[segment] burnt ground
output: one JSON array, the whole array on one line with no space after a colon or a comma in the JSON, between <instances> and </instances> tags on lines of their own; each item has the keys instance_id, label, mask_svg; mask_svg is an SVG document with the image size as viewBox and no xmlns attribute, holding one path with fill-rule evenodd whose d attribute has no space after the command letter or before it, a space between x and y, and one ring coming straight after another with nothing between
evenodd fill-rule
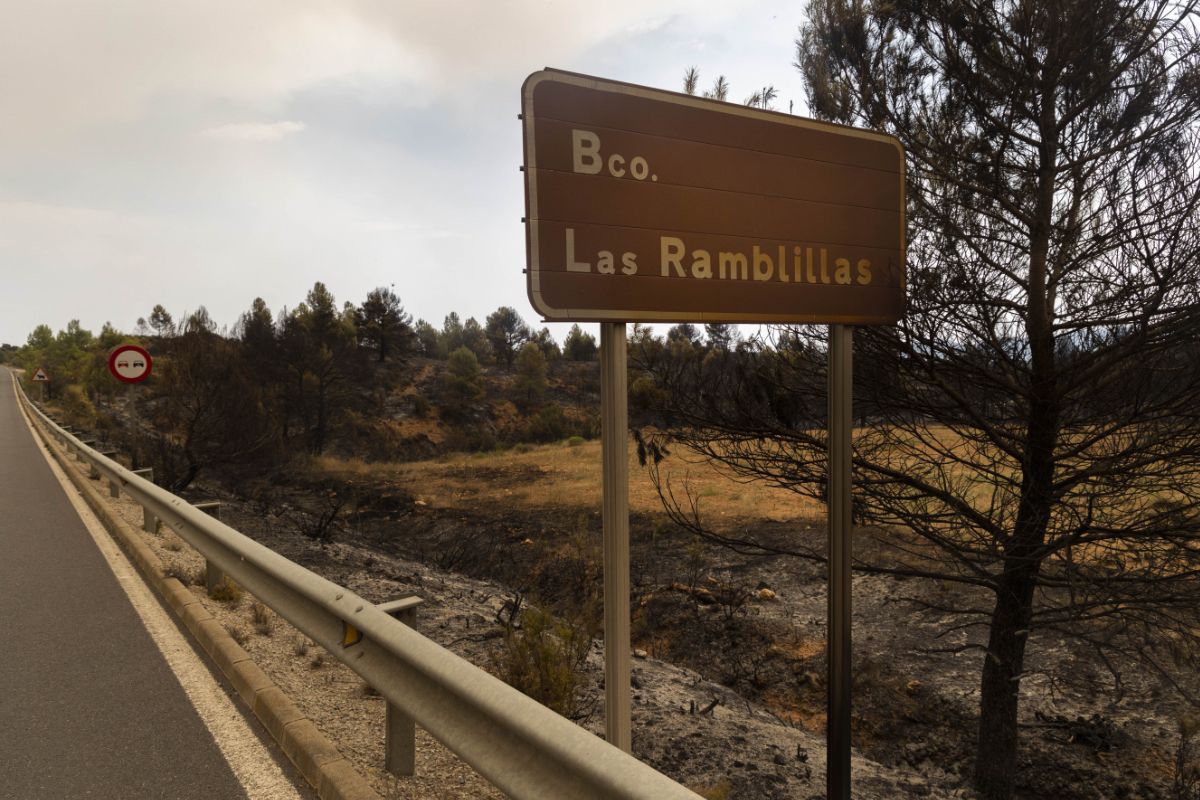
<instances>
[{"instance_id":1,"label":"burnt ground","mask_svg":"<svg viewBox=\"0 0 1200 800\"><path fill-rule=\"evenodd\" d=\"M770 723L821 737L824 730L825 598L823 565L782 556L744 556L697 541L655 516L635 515L631 520L634 645L655 661L669 662L712 684L708 692L725 710L743 703L765 711ZM857 573L854 579L854 745L862 755L905 776L881 796L974 796L968 788L976 734L980 653L982 629L958 627L961 615L927 610L928 603L948 609L986 605L987 598L945 583ZM544 605L589 630L598 630L600 518L598 512L558 507L513 512L498 508L434 508L401 492L358 488L356 506L341 508L335 522L316 535L310 520L323 511L308 486L283 489L258 485L254 500L228 498L236 511L232 522L249 534L275 539L281 532L311 541L321 536L378 556L378 569L398 558L503 587L505 595ZM1133 664L1119 665L1122 691L1116 692L1112 672L1092 653L1048 634L1032 637L1022 697L1022 742L1018 798L1169 798L1183 705L1179 697ZM760 757L735 758L731 797L820 797L806 762L772 744ZM748 736L733 729L727 741L695 733L656 737L639 745L641 758L672 775L692 760L721 761ZM738 523L780 541L822 542L826 533L818 527L747 520ZM338 571L335 547L296 549L298 561L320 572ZM466 477L476 481L537 479L537 475L488 474L482 465ZM481 638L496 640L503 608L488 623L497 630ZM413 584L412 575L386 575L401 585ZM647 724L644 711L635 711L635 725ZM758 763L779 766L775 773L759 770ZM705 707L707 694L689 700ZM755 726L752 740L768 738ZM654 682L643 676L643 694Z\"/></svg>"}]
</instances>

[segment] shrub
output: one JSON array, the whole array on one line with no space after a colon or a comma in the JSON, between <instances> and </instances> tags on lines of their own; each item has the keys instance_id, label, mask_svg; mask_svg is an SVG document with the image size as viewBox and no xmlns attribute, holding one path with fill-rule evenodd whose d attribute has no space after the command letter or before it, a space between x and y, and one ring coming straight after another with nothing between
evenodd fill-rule
<instances>
[{"instance_id":1,"label":"shrub","mask_svg":"<svg viewBox=\"0 0 1200 800\"><path fill-rule=\"evenodd\" d=\"M492 655L493 666L500 677L515 688L567 718L577 720L587 715L582 696L585 680L583 669L593 639L585 626L558 619L546 611L530 608L520 614L520 627L508 625L502 649Z\"/></svg>"},{"instance_id":2,"label":"shrub","mask_svg":"<svg viewBox=\"0 0 1200 800\"><path fill-rule=\"evenodd\" d=\"M73 425L87 429L95 427L97 420L97 414L95 408L84 391L83 387L77 384L71 384L66 387L61 403L66 420Z\"/></svg>"},{"instance_id":3,"label":"shrub","mask_svg":"<svg viewBox=\"0 0 1200 800\"><path fill-rule=\"evenodd\" d=\"M411 395L412 415L418 418L424 418L429 415L430 408L430 404L427 398L420 394Z\"/></svg>"},{"instance_id":4,"label":"shrub","mask_svg":"<svg viewBox=\"0 0 1200 800\"><path fill-rule=\"evenodd\" d=\"M586 440L581 436L576 435L570 437L567 441L568 447L577 447L582 445Z\"/></svg>"},{"instance_id":5,"label":"shrub","mask_svg":"<svg viewBox=\"0 0 1200 800\"><path fill-rule=\"evenodd\" d=\"M708 800L727 800L731 795L732 789L732 785L728 779L723 779L719 782L712 785L702 785L693 787L695 792Z\"/></svg>"},{"instance_id":6,"label":"shrub","mask_svg":"<svg viewBox=\"0 0 1200 800\"><path fill-rule=\"evenodd\" d=\"M637 412L646 412L662 407L669 399L668 393L664 390L649 376L643 375L633 380L629 387L629 404L632 411Z\"/></svg>"},{"instance_id":7,"label":"shrub","mask_svg":"<svg viewBox=\"0 0 1200 800\"><path fill-rule=\"evenodd\" d=\"M251 611L251 616L256 630L260 635L267 636L272 635L274 628L274 617L271 611L266 605L261 602L256 601L252 606Z\"/></svg>"},{"instance_id":8,"label":"shrub","mask_svg":"<svg viewBox=\"0 0 1200 800\"><path fill-rule=\"evenodd\" d=\"M539 442L554 442L562 439L568 432L568 422L561 407L556 404L548 404L531 417L528 424L528 435L531 440Z\"/></svg>"},{"instance_id":9,"label":"shrub","mask_svg":"<svg viewBox=\"0 0 1200 800\"><path fill-rule=\"evenodd\" d=\"M466 347L460 347L449 356L447 368L443 376L443 387L444 393L443 414L452 419L466 419L474 409L476 403L483 397L482 374L476 355Z\"/></svg>"},{"instance_id":10,"label":"shrub","mask_svg":"<svg viewBox=\"0 0 1200 800\"><path fill-rule=\"evenodd\" d=\"M485 427L479 426L467 426L454 428L448 431L445 437L444 444L448 450L482 453L495 450L498 442L494 433Z\"/></svg>"},{"instance_id":11,"label":"shrub","mask_svg":"<svg viewBox=\"0 0 1200 800\"><path fill-rule=\"evenodd\" d=\"M223 603L234 604L240 601L243 595L243 590L227 577L223 581L210 592L209 596L213 599Z\"/></svg>"}]
</instances>

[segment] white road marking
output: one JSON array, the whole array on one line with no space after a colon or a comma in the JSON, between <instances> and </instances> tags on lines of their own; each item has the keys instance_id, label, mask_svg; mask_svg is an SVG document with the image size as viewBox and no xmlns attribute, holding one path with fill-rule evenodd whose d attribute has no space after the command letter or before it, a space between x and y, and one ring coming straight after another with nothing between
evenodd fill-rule
<instances>
[{"instance_id":1,"label":"white road marking","mask_svg":"<svg viewBox=\"0 0 1200 800\"><path fill-rule=\"evenodd\" d=\"M152 591L94 515L51 455L43 450L42 454L130 601L150 635L214 739L226 761L251 800L300 800L300 794L267 751L231 700L217 683L191 646L158 603ZM41 441L31 427L31 434L41 446Z\"/></svg>"}]
</instances>

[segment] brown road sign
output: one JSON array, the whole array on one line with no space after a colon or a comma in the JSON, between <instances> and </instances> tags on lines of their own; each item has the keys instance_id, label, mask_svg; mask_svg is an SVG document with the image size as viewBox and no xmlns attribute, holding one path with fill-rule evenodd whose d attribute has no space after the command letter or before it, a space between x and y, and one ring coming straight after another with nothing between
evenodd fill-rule
<instances>
[{"instance_id":1,"label":"brown road sign","mask_svg":"<svg viewBox=\"0 0 1200 800\"><path fill-rule=\"evenodd\" d=\"M532 306L549 320L893 323L903 315L905 300L904 229L904 154L898 140L878 133L555 70L530 75L522 89L525 150L528 288Z\"/></svg>"}]
</instances>

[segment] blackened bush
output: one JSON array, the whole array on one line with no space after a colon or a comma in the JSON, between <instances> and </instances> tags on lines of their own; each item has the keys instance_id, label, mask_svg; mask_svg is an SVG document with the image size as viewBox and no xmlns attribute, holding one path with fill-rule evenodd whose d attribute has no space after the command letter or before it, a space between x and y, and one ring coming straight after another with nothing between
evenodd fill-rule
<instances>
[{"instance_id":1,"label":"blackened bush","mask_svg":"<svg viewBox=\"0 0 1200 800\"><path fill-rule=\"evenodd\" d=\"M561 407L556 404L550 404L545 406L529 419L528 434L530 439L537 442L551 442L561 440L570 432L570 425Z\"/></svg>"}]
</instances>

